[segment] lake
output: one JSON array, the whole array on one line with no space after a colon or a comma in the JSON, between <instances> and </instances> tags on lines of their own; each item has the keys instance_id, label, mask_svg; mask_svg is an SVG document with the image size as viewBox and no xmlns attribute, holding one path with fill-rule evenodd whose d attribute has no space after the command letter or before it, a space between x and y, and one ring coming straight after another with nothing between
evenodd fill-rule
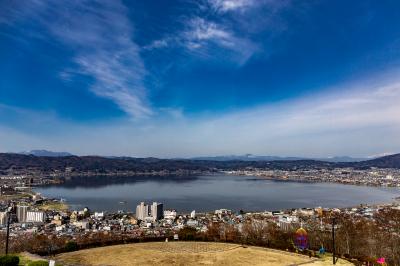
<instances>
[{"instance_id":1,"label":"lake","mask_svg":"<svg viewBox=\"0 0 400 266\"><path fill-rule=\"evenodd\" d=\"M213 175L214 176L166 177L81 177L67 180L64 184L35 188L36 191L47 197L66 199L72 209L81 209L86 206L95 211L114 211L121 210L135 212L136 206L141 201L151 202L155 201L164 203L164 209L175 209L179 212L187 212L194 210L199 212L225 208L235 211L243 210L248 211L274 210L305 207L346 207L367 204L391 202L400 195L400 188L388 188L347 185L331 183L314 183L266 180L262 178L247 176Z\"/></svg>"}]
</instances>

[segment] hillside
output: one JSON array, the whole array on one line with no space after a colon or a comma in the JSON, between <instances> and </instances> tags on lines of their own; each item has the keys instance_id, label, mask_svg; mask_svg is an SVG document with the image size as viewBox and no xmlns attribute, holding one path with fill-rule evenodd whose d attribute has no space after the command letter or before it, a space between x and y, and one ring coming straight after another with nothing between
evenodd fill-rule
<instances>
[{"instance_id":1,"label":"hillside","mask_svg":"<svg viewBox=\"0 0 400 266\"><path fill-rule=\"evenodd\" d=\"M100 171L132 171L169 170L186 169L190 170L199 169L199 166L192 164L188 161L180 160L164 160L152 158L108 158L96 156L86 156L80 157L76 156L54 157L39 157L31 155L11 154L0 154L0 170L13 169L35 169L43 171L54 170L64 171L66 167L70 167L77 171L91 171L95 170Z\"/></svg>"},{"instance_id":2,"label":"hillside","mask_svg":"<svg viewBox=\"0 0 400 266\"><path fill-rule=\"evenodd\" d=\"M216 169L231 170L244 169L247 167L271 169L283 169L320 168L333 167L333 163L319 161L309 160L281 161L241 161L237 160L229 161L189 160L181 159L134 158L108 158L96 156L84 156L80 157L76 156L56 157L39 157L31 155L12 154L4 153L0 155L0 170L15 169L33 169L43 171L64 171L66 167L70 167L77 171L159 171L163 170L172 171L182 170L211 171Z\"/></svg>"},{"instance_id":3,"label":"hillside","mask_svg":"<svg viewBox=\"0 0 400 266\"><path fill-rule=\"evenodd\" d=\"M361 167L369 167L388 168L400 168L400 154L393 154L395 155L390 155L374 159L357 163L358 166Z\"/></svg>"},{"instance_id":4,"label":"hillside","mask_svg":"<svg viewBox=\"0 0 400 266\"><path fill-rule=\"evenodd\" d=\"M0 153L0 172L11 169L18 170L36 170L44 172L51 171L64 171L68 167L77 172L87 171L106 172L131 171L145 172L158 171L177 171L181 170L194 171L215 171L216 169L225 170L237 170L249 168L276 169L286 170L307 169L320 169L324 168L329 169L336 167L344 167L367 168L373 167L384 168L400 168L400 154L392 155L366 161L358 162L339 163L313 160L288 160L266 161L243 161L239 160L223 161L199 160L171 159L143 158L136 158L124 157L110 158L95 156L74 156L52 157L4 153Z\"/></svg>"}]
</instances>

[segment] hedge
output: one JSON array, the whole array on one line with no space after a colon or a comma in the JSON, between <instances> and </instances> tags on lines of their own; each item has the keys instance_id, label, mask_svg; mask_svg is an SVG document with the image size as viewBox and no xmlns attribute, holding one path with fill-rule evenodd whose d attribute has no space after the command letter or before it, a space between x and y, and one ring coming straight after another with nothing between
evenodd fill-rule
<instances>
[{"instance_id":1,"label":"hedge","mask_svg":"<svg viewBox=\"0 0 400 266\"><path fill-rule=\"evenodd\" d=\"M2 255L4 256L0 256L0 266L18 266L19 264L19 258L18 256L8 255Z\"/></svg>"}]
</instances>

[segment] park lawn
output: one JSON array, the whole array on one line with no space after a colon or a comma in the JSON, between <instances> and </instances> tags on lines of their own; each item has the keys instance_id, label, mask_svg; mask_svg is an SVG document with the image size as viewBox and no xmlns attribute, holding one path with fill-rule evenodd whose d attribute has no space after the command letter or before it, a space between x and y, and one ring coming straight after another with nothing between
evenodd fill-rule
<instances>
[{"instance_id":1,"label":"park lawn","mask_svg":"<svg viewBox=\"0 0 400 266\"><path fill-rule=\"evenodd\" d=\"M39 209L44 210L49 210L64 211L68 210L69 206L65 203L61 202L51 202L49 201L37 206Z\"/></svg>"},{"instance_id":2,"label":"park lawn","mask_svg":"<svg viewBox=\"0 0 400 266\"><path fill-rule=\"evenodd\" d=\"M2 201L19 200L23 198L32 197L32 193L25 192L23 193L18 193L11 195L0 195L0 200Z\"/></svg>"},{"instance_id":3,"label":"park lawn","mask_svg":"<svg viewBox=\"0 0 400 266\"><path fill-rule=\"evenodd\" d=\"M24 266L29 265L30 262L37 261L41 261L46 260L41 257L33 254L31 254L27 252L21 252L23 253L16 254L19 258L19 266Z\"/></svg>"},{"instance_id":4,"label":"park lawn","mask_svg":"<svg viewBox=\"0 0 400 266\"><path fill-rule=\"evenodd\" d=\"M240 245L234 244L203 242L152 242L150 243L145 243L118 245L89 249L68 253L64 253L56 256L56 261L63 265L169 265L253 265L272 265L277 266L303 264L310 262L316 262L318 259L292 253L258 247L244 247Z\"/></svg>"},{"instance_id":5,"label":"park lawn","mask_svg":"<svg viewBox=\"0 0 400 266\"><path fill-rule=\"evenodd\" d=\"M332 258L332 256L327 256L329 255L325 256L319 260L315 261L312 263L308 263L301 265L304 266L326 266L333 265ZM347 266L354 265L354 264L348 261L343 259L339 259L336 263L335 265L340 266Z\"/></svg>"}]
</instances>

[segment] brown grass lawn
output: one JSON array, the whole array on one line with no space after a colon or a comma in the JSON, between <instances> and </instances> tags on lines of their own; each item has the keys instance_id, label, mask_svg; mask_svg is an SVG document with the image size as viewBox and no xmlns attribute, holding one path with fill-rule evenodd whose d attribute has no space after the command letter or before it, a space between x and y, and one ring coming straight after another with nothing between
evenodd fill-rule
<instances>
[{"instance_id":1,"label":"brown grass lawn","mask_svg":"<svg viewBox=\"0 0 400 266\"><path fill-rule=\"evenodd\" d=\"M319 261L300 255L274 250L257 247L244 247L234 244L217 243L195 242L153 242L151 243L144 243L120 245L96 248L61 254L56 257L56 261L65 265L148 265L209 265L272 265L276 266L285 265L307 265L314 266L330 265L330 262Z\"/></svg>"}]
</instances>

